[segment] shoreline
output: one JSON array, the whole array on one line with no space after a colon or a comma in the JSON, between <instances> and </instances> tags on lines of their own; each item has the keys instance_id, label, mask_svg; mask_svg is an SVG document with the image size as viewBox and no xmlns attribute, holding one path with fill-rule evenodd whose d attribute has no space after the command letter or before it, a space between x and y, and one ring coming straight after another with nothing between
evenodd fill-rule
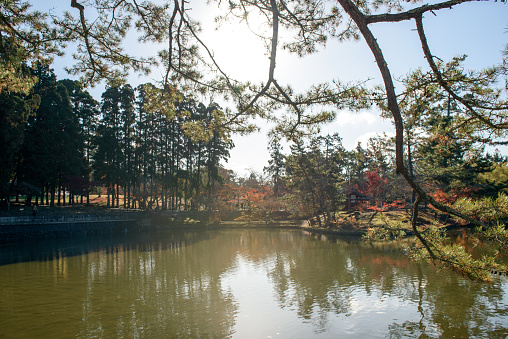
<instances>
[{"instance_id":1,"label":"shoreline","mask_svg":"<svg viewBox=\"0 0 508 339\"><path fill-rule=\"evenodd\" d=\"M351 219L351 214L342 214L342 218L349 215L346 220L341 218L333 227L324 227L312 226L308 220L233 220L233 215L226 216L225 220L215 220L214 216L217 212L202 211L198 212L176 211L150 211L115 209L79 208L77 209L63 209L47 210L35 216L21 215L14 213L10 215L0 215L0 243L38 238L52 238L93 234L108 234L126 232L141 232L153 230L176 229L209 229L232 228L276 228L299 229L313 233L353 236L360 237L368 233L369 228L383 227L375 218L377 213L362 212L353 214L355 218ZM382 216L394 219L404 217L404 213L397 211L384 214ZM453 223L443 226L448 229L464 227ZM413 232L409 229L404 229L406 236L411 236Z\"/></svg>"},{"instance_id":2,"label":"shoreline","mask_svg":"<svg viewBox=\"0 0 508 339\"><path fill-rule=\"evenodd\" d=\"M225 220L208 222L208 213L168 212L169 211L160 212L130 211L126 213L119 213L115 211L105 211L101 213L76 213L30 216L6 216L0 217L0 243L6 243L38 238L54 238L80 236L92 234L106 234L143 232L155 230L188 229L198 229L257 228L299 229L314 233L362 236L367 229L355 229L348 227L343 229L333 228L320 228L310 226L308 220L295 220L245 221ZM190 218L198 216L200 220Z\"/></svg>"}]
</instances>

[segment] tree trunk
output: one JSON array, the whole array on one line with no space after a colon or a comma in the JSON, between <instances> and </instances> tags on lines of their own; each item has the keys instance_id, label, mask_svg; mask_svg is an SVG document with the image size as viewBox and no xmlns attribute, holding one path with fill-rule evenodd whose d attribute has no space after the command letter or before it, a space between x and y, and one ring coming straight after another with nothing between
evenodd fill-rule
<instances>
[{"instance_id":1,"label":"tree trunk","mask_svg":"<svg viewBox=\"0 0 508 339\"><path fill-rule=\"evenodd\" d=\"M110 206L110 187L107 187L107 208L111 207Z\"/></svg>"},{"instance_id":2,"label":"tree trunk","mask_svg":"<svg viewBox=\"0 0 508 339\"><path fill-rule=\"evenodd\" d=\"M373 55L382 76L386 92L388 104L388 109L391 113L395 127L396 134L395 139L396 145L395 149L396 161L396 172L402 175L412 188L416 191L417 195L416 201L421 200L429 202L431 205L444 212L455 215L472 223L483 226L483 223L459 212L443 204L438 202L426 192L413 180L404 164L403 136L404 130L403 121L398 104L392 77L383 54L374 36L370 30L365 16L351 0L337 0L355 23L360 31ZM425 56L431 68L435 71L434 63L426 42L426 38L423 31L422 18L421 12L413 17L415 19L418 33L421 41ZM444 88L447 84L440 83Z\"/></svg>"},{"instance_id":3,"label":"tree trunk","mask_svg":"<svg viewBox=\"0 0 508 339\"><path fill-rule=\"evenodd\" d=\"M50 206L53 207L55 206L55 197L56 191L55 193L56 187L55 185L52 185L51 190L51 199Z\"/></svg>"}]
</instances>

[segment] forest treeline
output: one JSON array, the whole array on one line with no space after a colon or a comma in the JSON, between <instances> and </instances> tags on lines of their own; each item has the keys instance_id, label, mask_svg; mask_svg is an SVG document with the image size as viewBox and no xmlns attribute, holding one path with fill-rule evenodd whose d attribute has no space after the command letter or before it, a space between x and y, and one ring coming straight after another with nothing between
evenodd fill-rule
<instances>
[{"instance_id":1,"label":"forest treeline","mask_svg":"<svg viewBox=\"0 0 508 339\"><path fill-rule=\"evenodd\" d=\"M228 158L233 144L212 127L220 114L220 108L217 104L205 105L174 90L163 108L156 92L163 92L150 83L133 88L129 85L105 88L99 104L76 80L58 80L50 67L40 64L33 68L23 69L39 79L29 94L0 92L2 142L3 146L0 173L2 199L9 200L11 196L26 195L27 204L33 203L55 205L89 202L90 193L106 190L108 207L140 208L144 209L161 208L173 209L178 208L196 209L209 204L214 184L220 181L218 169L220 160Z\"/></svg>"},{"instance_id":2,"label":"forest treeline","mask_svg":"<svg viewBox=\"0 0 508 339\"><path fill-rule=\"evenodd\" d=\"M358 144L355 150L347 150L343 145L339 134L314 136L303 142L291 145L289 155L281 155L279 143L275 143L270 146L271 156L270 164L265 170L269 173L273 189L280 196L284 196L291 206L307 216L311 216L321 225L332 225L335 221L335 212L342 210L386 211L396 209L410 210L415 198L412 189L403 178L395 173L394 137L384 135L370 138L366 145ZM450 206L454 206L474 217L480 217L483 203L483 215L487 218L481 220L492 222L508 218L508 201L506 194L508 190L508 158L497 152L491 153L485 152L471 136L456 134L452 128L458 121L455 114L445 115L440 114L429 118L427 128L421 130L421 134L412 146L405 161L410 162L415 180L425 186L435 199ZM487 211L492 215L486 216Z\"/></svg>"},{"instance_id":3,"label":"forest treeline","mask_svg":"<svg viewBox=\"0 0 508 339\"><path fill-rule=\"evenodd\" d=\"M229 151L234 145L220 128L221 107L216 104L205 105L173 89L162 90L153 85L106 87L99 103L77 81L57 79L50 67L40 64L32 69L26 68L38 81L30 94L0 92L2 117L1 132L4 147L1 170L2 198L8 201L13 196L26 194L28 204L60 205L90 202L90 193L106 194L106 206L147 209L197 210L202 209L241 210L260 215L282 211L303 217L311 217L327 226L334 222L336 211L349 207L347 197L351 192L364 198L355 208L382 210L392 207L408 208L414 199L411 188L400 175L395 174L395 140L387 135L374 137L352 150L346 150L339 134L307 136L292 143L288 152L284 152L279 140L274 137L268 147L271 157L262 174L252 172L248 178L240 178L233 172L220 166L220 161L229 159ZM508 159L497 152L492 154L485 151L482 135L457 128L463 121L459 107L445 95L426 98L426 111L416 116L410 105L422 105L418 99L407 106L408 118L406 162L416 180L426 187L438 200L450 205L468 198L495 198L508 188Z\"/></svg>"}]
</instances>

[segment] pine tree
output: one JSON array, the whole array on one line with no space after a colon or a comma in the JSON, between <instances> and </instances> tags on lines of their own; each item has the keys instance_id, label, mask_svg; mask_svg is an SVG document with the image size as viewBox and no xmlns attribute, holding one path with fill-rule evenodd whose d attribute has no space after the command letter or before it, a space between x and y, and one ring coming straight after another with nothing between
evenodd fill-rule
<instances>
[{"instance_id":1,"label":"pine tree","mask_svg":"<svg viewBox=\"0 0 508 339\"><path fill-rule=\"evenodd\" d=\"M77 116L79 121L80 133L81 140L83 141L84 166L84 176L86 179L86 192L87 204L89 204L89 195L92 182L92 161L96 146L94 142L94 139L97 133L98 116L100 112L99 110L98 103L91 95L88 91L84 90L81 84L77 81L65 79L58 81L65 86L70 97L74 112Z\"/></svg>"},{"instance_id":2,"label":"pine tree","mask_svg":"<svg viewBox=\"0 0 508 339\"><path fill-rule=\"evenodd\" d=\"M271 141L267 149L270 151L270 157L271 157L268 161L268 166L264 168L264 172L271 176L274 195L275 197L279 197L282 192L283 188L283 181L285 164L285 160L284 156L281 152L282 147L279 140L274 138Z\"/></svg>"},{"instance_id":3,"label":"pine tree","mask_svg":"<svg viewBox=\"0 0 508 339\"><path fill-rule=\"evenodd\" d=\"M39 81L34 87L34 93L40 96L41 101L35 115L29 121L25 133L26 137L22 153L22 160L19 167L20 180L28 182L40 188L44 187L51 192L51 204L54 204L55 196L55 190L58 189L58 200L60 204L61 188L65 189L64 183L69 176L81 176L84 170L83 147L83 142L79 132L79 124L78 117L73 111L66 87L62 84L56 81L56 77L51 69L47 66L40 64L33 70ZM65 205L65 194L62 201Z\"/></svg>"},{"instance_id":4,"label":"pine tree","mask_svg":"<svg viewBox=\"0 0 508 339\"><path fill-rule=\"evenodd\" d=\"M39 95L33 95L29 98L22 94L14 93L9 93L3 90L0 94L0 142L3 146L2 152L0 152L0 186L0 198L6 197L8 199L16 178L16 172L17 164L20 159L20 153L25 137L25 128L30 116L34 114L35 109L38 107L40 99Z\"/></svg>"}]
</instances>

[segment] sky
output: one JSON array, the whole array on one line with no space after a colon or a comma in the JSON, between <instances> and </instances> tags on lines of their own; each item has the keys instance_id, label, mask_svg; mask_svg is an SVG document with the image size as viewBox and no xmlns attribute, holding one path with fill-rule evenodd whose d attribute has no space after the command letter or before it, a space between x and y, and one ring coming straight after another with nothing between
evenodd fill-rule
<instances>
[{"instance_id":1,"label":"sky","mask_svg":"<svg viewBox=\"0 0 508 339\"><path fill-rule=\"evenodd\" d=\"M462 4L451 9L445 9L425 14L423 22L432 54L445 61L462 54L468 55L465 66L476 69L498 64L501 60L501 52L508 41L508 2L479 1ZM315 54L301 58L279 49L275 77L282 86L290 85L297 91L302 91L310 85L338 79L347 82L362 80L369 85L381 84L381 77L373 57L364 40L345 43L330 41ZM200 36L213 52L222 69L234 78L259 83L267 80L269 60L263 45L243 24L224 24L216 31L214 7L206 6L204 1L191 1L188 7L192 8L190 15L200 19L203 25L203 31ZM394 79L399 79L420 67L427 70L414 22L406 21L398 23L381 23L369 25L382 49ZM334 122L322 127L322 133L338 133L343 139L343 145L348 149L353 149L359 141L364 142L379 133L395 134L391 121L382 119L376 110L365 110L359 112L339 111ZM267 134L271 126L259 120L261 131L247 136L233 136L235 147L231 152L231 156L225 167L233 170L242 177L252 171L262 174L263 168L268 165ZM148 78L140 78L134 75L128 81L133 86L150 81L159 81L161 72L154 71ZM68 59L56 60L53 66L59 79L72 78L63 71ZM126 50L141 51L152 53L148 47L141 48L134 38L126 43ZM55 6L53 1L39 0L37 6ZM95 98L100 99L100 88L90 90ZM396 90L402 90L402 84L395 82ZM71 10L66 2L62 10ZM500 150L508 156L508 147ZM251 27L258 28L254 19Z\"/></svg>"},{"instance_id":2,"label":"sky","mask_svg":"<svg viewBox=\"0 0 508 339\"><path fill-rule=\"evenodd\" d=\"M429 13L424 18L424 26L432 53L446 61L455 56L464 54L469 55L465 65L472 68L488 67L501 61L501 51L508 41L508 4L489 2L474 2L435 12L435 16ZM338 79L345 81L369 80L368 84L374 85L381 84L381 78L376 63L365 42L365 41L341 43L332 41L318 53L302 59L279 50L278 59L275 71L275 77L281 85L290 84L297 90L304 90L308 85ZM382 49L391 72L396 80L420 67L427 69L414 23L410 22L374 24L370 26ZM218 58L224 57L225 70L233 74L245 74L247 80L267 78L268 60L266 56L259 52L259 46L250 44L245 37L248 33L236 26L232 25L221 29L228 38L218 41L211 39L212 47L217 53L226 51L227 55L216 54ZM343 145L348 149L354 149L358 142L365 142L371 137L384 132L394 136L394 129L391 121L380 118L378 111L363 110L359 112L339 111L334 122L322 127L323 133L338 133L343 139ZM244 137L238 137L234 139L236 147L232 151L227 167L244 174L250 171L262 172L269 158L266 134L269 128L265 126L260 132ZM249 60L247 64L255 66L244 70L245 60ZM396 83L397 90L403 89L401 83ZM502 152L508 154L506 147ZM253 55L259 55L254 60ZM242 60L241 64L235 60Z\"/></svg>"}]
</instances>

